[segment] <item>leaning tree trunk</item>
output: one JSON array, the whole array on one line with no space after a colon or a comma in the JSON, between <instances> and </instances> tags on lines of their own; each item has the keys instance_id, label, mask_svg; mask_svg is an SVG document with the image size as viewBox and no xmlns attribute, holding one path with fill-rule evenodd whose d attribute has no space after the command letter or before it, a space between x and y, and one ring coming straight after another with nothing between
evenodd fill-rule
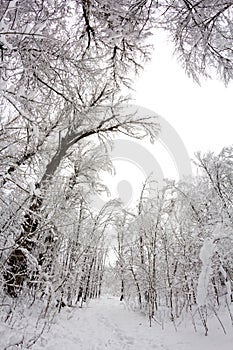
<instances>
[{"instance_id":1,"label":"leaning tree trunk","mask_svg":"<svg viewBox=\"0 0 233 350\"><path fill-rule=\"evenodd\" d=\"M43 198L62 160L63 160L68 149L81 139L90 135L94 132L92 131L77 134L73 132L70 134L68 130L66 137L62 138L57 151L50 161L47 165L45 172L39 184L36 184L36 189L39 190L42 195L32 195L29 207L24 217L23 223L21 226L21 232L15 242L14 248L8 256L6 260L4 268L5 268L3 276L5 281L4 286L5 291L12 297L17 297L22 287L25 280L29 277L27 253L31 253L36 244L38 230L40 226L41 222L40 212L43 204ZM42 266L43 256L38 257L38 264Z\"/></svg>"}]
</instances>

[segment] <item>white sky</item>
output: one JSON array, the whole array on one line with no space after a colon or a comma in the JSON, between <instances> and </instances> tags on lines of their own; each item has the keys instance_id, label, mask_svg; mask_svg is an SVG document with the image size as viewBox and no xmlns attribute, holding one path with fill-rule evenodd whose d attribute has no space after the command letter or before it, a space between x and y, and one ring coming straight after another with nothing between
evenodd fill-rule
<instances>
[{"instance_id":1,"label":"white sky","mask_svg":"<svg viewBox=\"0 0 233 350\"><path fill-rule=\"evenodd\" d=\"M165 35L159 33L159 37L154 39L155 48L151 62L149 62L135 83L134 88L136 90L134 94L135 102L156 112L168 121L177 131L184 143L190 156L193 157L194 152L201 151L212 151L219 152L225 146L230 146L233 142L232 134L233 128L233 83L226 88L223 83L216 79L208 80L202 80L201 87L187 76L173 55L174 48L173 44L167 41Z\"/></svg>"}]
</instances>

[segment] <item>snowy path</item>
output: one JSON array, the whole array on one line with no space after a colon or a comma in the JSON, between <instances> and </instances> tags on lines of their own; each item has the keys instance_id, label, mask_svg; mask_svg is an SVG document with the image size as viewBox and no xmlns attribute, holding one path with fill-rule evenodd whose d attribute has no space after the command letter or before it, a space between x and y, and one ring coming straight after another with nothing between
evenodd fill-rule
<instances>
[{"instance_id":1,"label":"snowy path","mask_svg":"<svg viewBox=\"0 0 233 350\"><path fill-rule=\"evenodd\" d=\"M62 313L62 317L57 324L52 327L51 333L43 335L41 340L32 349L39 350L43 349L50 350L103 350L107 349L112 350L168 350L217 350L221 349L228 350L232 350L233 346L233 332L232 327L229 334L225 335L218 329L207 337L204 336L202 332L195 333L193 328L187 329L183 327L176 332L173 326L168 325L164 331L158 326L149 327L148 321L144 316L126 309L123 303L120 303L117 298L104 297L99 300L91 302L86 308L73 310L71 312L67 310Z\"/></svg>"}]
</instances>

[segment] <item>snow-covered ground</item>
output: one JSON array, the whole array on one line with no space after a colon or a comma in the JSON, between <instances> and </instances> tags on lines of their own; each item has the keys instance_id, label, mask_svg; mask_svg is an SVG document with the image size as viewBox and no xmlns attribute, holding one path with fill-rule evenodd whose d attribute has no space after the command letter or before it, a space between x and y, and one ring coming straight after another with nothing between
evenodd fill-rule
<instances>
[{"instance_id":1,"label":"snow-covered ground","mask_svg":"<svg viewBox=\"0 0 233 350\"><path fill-rule=\"evenodd\" d=\"M163 350L233 350L233 330L230 320L224 319L224 323L227 333L226 336L216 318L209 319L209 336L205 336L201 324L197 325L197 333L189 322L185 325L184 321L176 330L172 323L165 324L164 329L154 322L150 328L148 320L143 314L128 310L124 303L119 301L116 297L104 296L98 300L90 301L85 308L69 309L63 309L60 316L51 328L49 333L44 333L32 349L37 350L102 350L106 349L113 350L150 350L154 349Z\"/></svg>"}]
</instances>

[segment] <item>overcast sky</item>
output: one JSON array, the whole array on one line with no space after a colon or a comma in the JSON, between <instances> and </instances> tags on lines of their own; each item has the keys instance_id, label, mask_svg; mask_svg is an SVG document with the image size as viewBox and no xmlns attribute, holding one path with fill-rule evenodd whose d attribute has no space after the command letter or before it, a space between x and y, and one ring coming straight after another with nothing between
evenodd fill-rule
<instances>
[{"instance_id":1,"label":"overcast sky","mask_svg":"<svg viewBox=\"0 0 233 350\"><path fill-rule=\"evenodd\" d=\"M226 88L223 83L216 79L208 80L202 80L201 87L187 76L173 55L174 46L166 40L165 35L160 35L154 38L155 48L151 62L146 65L145 69L135 83L134 87L136 91L134 94L135 102L156 112L168 121L176 130L182 139L191 158L194 152L199 150L205 152L209 150L219 152L222 147L231 145L233 142L233 83Z\"/></svg>"}]
</instances>

